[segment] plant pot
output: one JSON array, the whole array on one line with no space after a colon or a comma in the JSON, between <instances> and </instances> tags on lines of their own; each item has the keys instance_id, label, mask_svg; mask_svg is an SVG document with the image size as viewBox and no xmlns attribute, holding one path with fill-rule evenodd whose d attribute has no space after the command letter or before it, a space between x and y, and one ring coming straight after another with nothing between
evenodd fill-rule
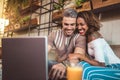
<instances>
[{"instance_id":1,"label":"plant pot","mask_svg":"<svg viewBox=\"0 0 120 80\"><path fill-rule=\"evenodd\" d=\"M75 2L71 1L67 4L67 2L64 6L64 9L69 8L74 8L76 6Z\"/></svg>"},{"instance_id":2,"label":"plant pot","mask_svg":"<svg viewBox=\"0 0 120 80\"><path fill-rule=\"evenodd\" d=\"M25 22L22 24L21 23L21 27L29 27L27 26L32 25L33 26L38 24L38 22L37 18L35 18L30 20L29 20Z\"/></svg>"},{"instance_id":3,"label":"plant pot","mask_svg":"<svg viewBox=\"0 0 120 80\"><path fill-rule=\"evenodd\" d=\"M90 1L88 1L83 3L78 7L76 7L77 12L84 11L91 10Z\"/></svg>"},{"instance_id":4,"label":"plant pot","mask_svg":"<svg viewBox=\"0 0 120 80\"><path fill-rule=\"evenodd\" d=\"M14 26L7 26L9 27L9 31L13 31L14 30Z\"/></svg>"},{"instance_id":5,"label":"plant pot","mask_svg":"<svg viewBox=\"0 0 120 80\"><path fill-rule=\"evenodd\" d=\"M53 13L52 16L53 21L54 19L58 19L58 18L62 17L62 10L60 10L58 11Z\"/></svg>"},{"instance_id":6,"label":"plant pot","mask_svg":"<svg viewBox=\"0 0 120 80\"><path fill-rule=\"evenodd\" d=\"M20 24L15 24L14 27L14 29L17 29L21 28Z\"/></svg>"},{"instance_id":7,"label":"plant pot","mask_svg":"<svg viewBox=\"0 0 120 80\"><path fill-rule=\"evenodd\" d=\"M120 3L120 0L92 0L93 6L94 10L95 9L108 6Z\"/></svg>"}]
</instances>

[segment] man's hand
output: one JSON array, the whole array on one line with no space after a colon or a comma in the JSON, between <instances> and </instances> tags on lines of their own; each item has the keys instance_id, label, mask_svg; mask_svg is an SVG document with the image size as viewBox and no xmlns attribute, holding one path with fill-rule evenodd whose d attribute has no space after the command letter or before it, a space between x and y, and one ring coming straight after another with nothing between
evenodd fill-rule
<instances>
[{"instance_id":1,"label":"man's hand","mask_svg":"<svg viewBox=\"0 0 120 80\"><path fill-rule=\"evenodd\" d=\"M49 78L57 80L59 77L60 79L63 78L66 71L66 66L61 63L59 63L54 65L53 64L52 68L49 73Z\"/></svg>"}]
</instances>

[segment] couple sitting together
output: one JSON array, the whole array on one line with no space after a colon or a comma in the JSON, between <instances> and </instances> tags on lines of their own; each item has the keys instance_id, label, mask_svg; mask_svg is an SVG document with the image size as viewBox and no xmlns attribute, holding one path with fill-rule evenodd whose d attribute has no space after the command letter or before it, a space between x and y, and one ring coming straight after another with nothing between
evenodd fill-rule
<instances>
[{"instance_id":1,"label":"couple sitting together","mask_svg":"<svg viewBox=\"0 0 120 80\"><path fill-rule=\"evenodd\" d=\"M90 11L85 11L77 13L74 9L69 8L65 10L64 10L63 14L62 23L62 29L51 33L48 37L48 51L49 51L53 48L55 48L56 49L57 55L56 61L48 61L49 69L49 79L51 80L56 79L62 79L65 75L66 71L66 67L63 63L63 61L67 60L71 60L72 61L77 62L82 65L83 69L82 80L120 80L120 60L114 53L107 42L106 42L102 36L98 31L100 30L101 24L97 17Z\"/></svg>"}]
</instances>

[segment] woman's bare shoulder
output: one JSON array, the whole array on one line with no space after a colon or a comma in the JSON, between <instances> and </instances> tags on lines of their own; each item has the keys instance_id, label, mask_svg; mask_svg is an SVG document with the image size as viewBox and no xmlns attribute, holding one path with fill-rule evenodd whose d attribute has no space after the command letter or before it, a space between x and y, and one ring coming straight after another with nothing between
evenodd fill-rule
<instances>
[{"instance_id":1,"label":"woman's bare shoulder","mask_svg":"<svg viewBox=\"0 0 120 80\"><path fill-rule=\"evenodd\" d=\"M88 36L88 38L89 42L99 38L102 38L102 35L98 32L94 32Z\"/></svg>"}]
</instances>

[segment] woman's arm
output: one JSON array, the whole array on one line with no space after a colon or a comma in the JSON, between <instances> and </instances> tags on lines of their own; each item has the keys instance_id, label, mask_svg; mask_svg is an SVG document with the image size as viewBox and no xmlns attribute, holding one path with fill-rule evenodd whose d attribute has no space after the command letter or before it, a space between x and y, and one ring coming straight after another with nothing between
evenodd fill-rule
<instances>
[{"instance_id":1,"label":"woman's arm","mask_svg":"<svg viewBox=\"0 0 120 80\"><path fill-rule=\"evenodd\" d=\"M84 57L83 60L94 66L105 66L105 63L100 62L96 60L88 58L89 57Z\"/></svg>"},{"instance_id":2,"label":"woman's arm","mask_svg":"<svg viewBox=\"0 0 120 80\"><path fill-rule=\"evenodd\" d=\"M105 66L105 65L104 61L105 63L104 55L104 43L100 40L102 39L102 35L98 32L96 32L92 33L90 36L89 34L88 40L90 38L92 42L91 45L91 46L93 50L93 52L95 59L86 58L85 61L86 61L93 65L100 66ZM89 45L89 44L88 43L88 45ZM89 47L88 46L88 48L89 48ZM89 54L89 51L88 52Z\"/></svg>"},{"instance_id":3,"label":"woman's arm","mask_svg":"<svg viewBox=\"0 0 120 80\"><path fill-rule=\"evenodd\" d=\"M95 66L105 66L104 59L104 53L103 48L103 44L97 41L97 39L102 38L102 36L99 32L95 32L90 35L88 37L89 42L93 41L92 42L92 46L94 47L92 47L94 51L93 50L95 59L85 58L84 60L89 63ZM89 48L89 47L88 46L88 48ZM89 52L88 51L88 53L89 53Z\"/></svg>"},{"instance_id":4,"label":"woman's arm","mask_svg":"<svg viewBox=\"0 0 120 80\"><path fill-rule=\"evenodd\" d=\"M94 41L96 42L92 44L93 46L93 48L94 52L93 50L95 59L92 59L88 56L86 56L82 54L77 53L71 54L69 55L69 59L75 58L75 57L81 60L83 60L87 62L92 65L97 66L105 66L105 65L104 61L105 63L104 58L104 54L103 47L102 43L101 43L95 40L102 37L100 34L101 33L95 32L94 33L88 36L89 43L90 41Z\"/></svg>"},{"instance_id":5,"label":"woman's arm","mask_svg":"<svg viewBox=\"0 0 120 80\"><path fill-rule=\"evenodd\" d=\"M97 61L93 59L91 59L83 54L75 53L73 54L69 54L69 60L72 60L76 58L80 60L81 61L85 61L94 66L105 66L105 64Z\"/></svg>"}]
</instances>

